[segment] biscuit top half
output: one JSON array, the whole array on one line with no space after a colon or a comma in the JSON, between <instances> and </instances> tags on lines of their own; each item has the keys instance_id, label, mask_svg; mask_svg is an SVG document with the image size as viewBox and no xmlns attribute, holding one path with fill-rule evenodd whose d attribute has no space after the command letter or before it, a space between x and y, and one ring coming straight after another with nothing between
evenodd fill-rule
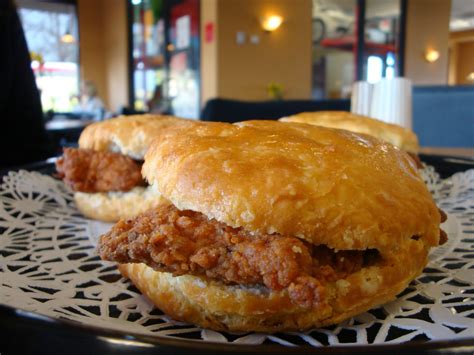
<instances>
[{"instance_id":1,"label":"biscuit top half","mask_svg":"<svg viewBox=\"0 0 474 355\"><path fill-rule=\"evenodd\" d=\"M306 112L279 119L284 122L296 122L317 125L332 128L345 129L350 131L369 135L390 143L408 152L415 153L419 152L419 146L416 134L410 130L397 125L384 122L379 120L364 116L358 115L343 111L321 111L317 112Z\"/></svg>"},{"instance_id":2,"label":"biscuit top half","mask_svg":"<svg viewBox=\"0 0 474 355\"><path fill-rule=\"evenodd\" d=\"M94 123L86 127L79 139L79 147L85 149L90 149L98 151L110 151L123 154L137 160L143 160L146 151L157 134L170 126L185 125L190 121L172 116L162 115L145 114L139 115L122 116L104 121Z\"/></svg>"},{"instance_id":3,"label":"biscuit top half","mask_svg":"<svg viewBox=\"0 0 474 355\"><path fill-rule=\"evenodd\" d=\"M406 153L391 145L369 136L346 131L296 123L283 123L275 121L248 121L236 124L198 122L161 131L147 153L142 171L144 176L161 194L178 208L200 212L232 227L241 227L251 232L295 236L315 245L324 244L337 250L374 248L388 252L395 252L400 244L415 236L427 246L438 245L440 215L429 191L419 175L413 162Z\"/></svg>"}]
</instances>

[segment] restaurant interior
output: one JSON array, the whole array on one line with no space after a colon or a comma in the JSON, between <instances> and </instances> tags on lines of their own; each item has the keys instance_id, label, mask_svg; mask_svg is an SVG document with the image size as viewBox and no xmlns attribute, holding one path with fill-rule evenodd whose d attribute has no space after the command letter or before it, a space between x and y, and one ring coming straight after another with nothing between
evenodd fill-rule
<instances>
[{"instance_id":1,"label":"restaurant interior","mask_svg":"<svg viewBox=\"0 0 474 355\"><path fill-rule=\"evenodd\" d=\"M339 110L350 111L355 82L375 83L394 78L408 78L410 86L409 126L414 130L424 151L460 154L473 157L474 138L474 6L471 0L244 0L97 0L16 0L17 7L27 44L43 114L41 121L46 130L45 151L42 156L35 155L12 158L1 165L9 166L60 154L62 147L76 144L79 134L88 123L120 115L149 112L175 115L184 118L232 122L250 119L274 119L304 111Z\"/></svg>"},{"instance_id":2,"label":"restaurant interior","mask_svg":"<svg viewBox=\"0 0 474 355\"><path fill-rule=\"evenodd\" d=\"M0 354L154 354L347 353L474 354L474 0L0 0Z\"/></svg>"}]
</instances>

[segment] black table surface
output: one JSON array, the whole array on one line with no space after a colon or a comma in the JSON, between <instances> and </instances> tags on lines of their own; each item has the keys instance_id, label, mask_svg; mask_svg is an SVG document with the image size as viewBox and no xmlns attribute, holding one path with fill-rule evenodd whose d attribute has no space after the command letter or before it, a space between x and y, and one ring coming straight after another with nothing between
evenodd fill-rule
<instances>
[{"instance_id":1,"label":"black table surface","mask_svg":"<svg viewBox=\"0 0 474 355\"><path fill-rule=\"evenodd\" d=\"M371 354L382 353L446 354L450 353L463 354L474 354L474 338L461 340L429 342L413 342L396 345L381 345L313 348L307 347L292 348L274 345L249 346L222 344L214 344L170 338L159 338L151 336L140 336L132 337L121 332L94 327L81 325L68 320L60 320L12 308L6 305L0 305L0 355L25 354L72 354L207 354L227 352L234 354L265 353L367 353ZM457 172L474 168L474 160L463 158L426 155L421 155L421 160L435 167L443 179ZM49 174L55 170L52 163L40 162L28 166L18 167L13 170L21 168ZM5 169L0 175L8 173Z\"/></svg>"}]
</instances>

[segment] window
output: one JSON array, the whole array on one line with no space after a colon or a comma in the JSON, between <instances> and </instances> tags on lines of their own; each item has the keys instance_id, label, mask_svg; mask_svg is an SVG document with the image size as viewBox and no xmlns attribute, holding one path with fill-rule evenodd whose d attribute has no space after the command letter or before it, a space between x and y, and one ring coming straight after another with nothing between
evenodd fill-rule
<instances>
[{"instance_id":1,"label":"window","mask_svg":"<svg viewBox=\"0 0 474 355\"><path fill-rule=\"evenodd\" d=\"M158 113L169 113L188 118L198 118L200 110L199 70L200 64L199 43L200 39L199 26L199 0L170 0L164 1L142 0L129 0L132 38L132 63L131 74L133 105L135 110L143 110Z\"/></svg>"},{"instance_id":2,"label":"window","mask_svg":"<svg viewBox=\"0 0 474 355\"><path fill-rule=\"evenodd\" d=\"M32 61L32 67L41 96L43 111L70 112L76 104L79 88L78 38L76 6L72 4L26 0L17 0L18 9Z\"/></svg>"},{"instance_id":3,"label":"window","mask_svg":"<svg viewBox=\"0 0 474 355\"><path fill-rule=\"evenodd\" d=\"M369 56L368 60L367 71L367 81L370 83L375 83L379 81L382 77L383 71L383 62L381 58L377 56Z\"/></svg>"},{"instance_id":4,"label":"window","mask_svg":"<svg viewBox=\"0 0 474 355\"><path fill-rule=\"evenodd\" d=\"M391 78L400 75L401 62L400 53L401 25L403 0L313 0L313 97L317 99L338 98L346 98L350 97L353 82L359 80L366 80L370 82L376 82L385 77Z\"/></svg>"}]
</instances>

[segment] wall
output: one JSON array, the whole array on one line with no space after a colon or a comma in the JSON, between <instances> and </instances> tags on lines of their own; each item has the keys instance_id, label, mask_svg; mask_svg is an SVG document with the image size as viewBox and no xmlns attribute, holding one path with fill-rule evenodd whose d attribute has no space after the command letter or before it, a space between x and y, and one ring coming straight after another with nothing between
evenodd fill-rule
<instances>
[{"instance_id":1,"label":"wall","mask_svg":"<svg viewBox=\"0 0 474 355\"><path fill-rule=\"evenodd\" d=\"M448 48L449 26L451 4L451 0L408 0L405 54L405 76L411 79L414 85L445 85L448 81ZM430 46L440 52L440 57L435 63L429 63L424 59L423 54L424 50Z\"/></svg>"},{"instance_id":2,"label":"wall","mask_svg":"<svg viewBox=\"0 0 474 355\"><path fill-rule=\"evenodd\" d=\"M102 13L101 8L98 4L101 4L101 1L95 2L84 0L77 1L78 21L79 22L80 70L81 80L90 80L94 82L103 101L108 107L108 97L105 68L104 45Z\"/></svg>"},{"instance_id":3,"label":"wall","mask_svg":"<svg viewBox=\"0 0 474 355\"><path fill-rule=\"evenodd\" d=\"M457 84L463 85L468 84L474 84L474 82L467 79L467 77L470 73L474 73L474 41L472 42L468 42L460 43L458 51L459 51L458 59L457 64Z\"/></svg>"},{"instance_id":4,"label":"wall","mask_svg":"<svg viewBox=\"0 0 474 355\"><path fill-rule=\"evenodd\" d=\"M285 99L297 98L301 99L310 98L311 94L311 0L216 0L217 6L215 18L215 43L206 43L204 39L204 29L201 33L202 69L202 92L203 102L209 97L218 97L245 100L268 100L266 86L273 82L283 85ZM267 14L276 14L284 17L284 23L274 32L266 33L260 28L259 18ZM206 25L206 18L213 18L212 11L205 7L213 7L212 1L203 0L202 5L202 26ZM240 45L236 43L236 34L239 30L246 33L245 43ZM258 35L260 42L254 45L249 40L251 35Z\"/></svg>"},{"instance_id":5,"label":"wall","mask_svg":"<svg viewBox=\"0 0 474 355\"><path fill-rule=\"evenodd\" d=\"M449 68L449 85L461 85L474 84L474 82L467 79L467 76L474 71L474 30L467 30L450 33L449 42L450 53Z\"/></svg>"},{"instance_id":6,"label":"wall","mask_svg":"<svg viewBox=\"0 0 474 355\"><path fill-rule=\"evenodd\" d=\"M128 69L127 10L126 1L108 0L103 0L104 38L105 62L105 68L107 89L107 93L109 108L114 111L118 111L123 106L128 104L128 96L129 84Z\"/></svg>"},{"instance_id":7,"label":"wall","mask_svg":"<svg viewBox=\"0 0 474 355\"><path fill-rule=\"evenodd\" d=\"M79 23L81 80L92 80L97 86L100 96L109 110L116 111L122 106L128 105L128 57L126 0L99 0L95 1L85 0L78 0L78 13Z\"/></svg>"}]
</instances>

